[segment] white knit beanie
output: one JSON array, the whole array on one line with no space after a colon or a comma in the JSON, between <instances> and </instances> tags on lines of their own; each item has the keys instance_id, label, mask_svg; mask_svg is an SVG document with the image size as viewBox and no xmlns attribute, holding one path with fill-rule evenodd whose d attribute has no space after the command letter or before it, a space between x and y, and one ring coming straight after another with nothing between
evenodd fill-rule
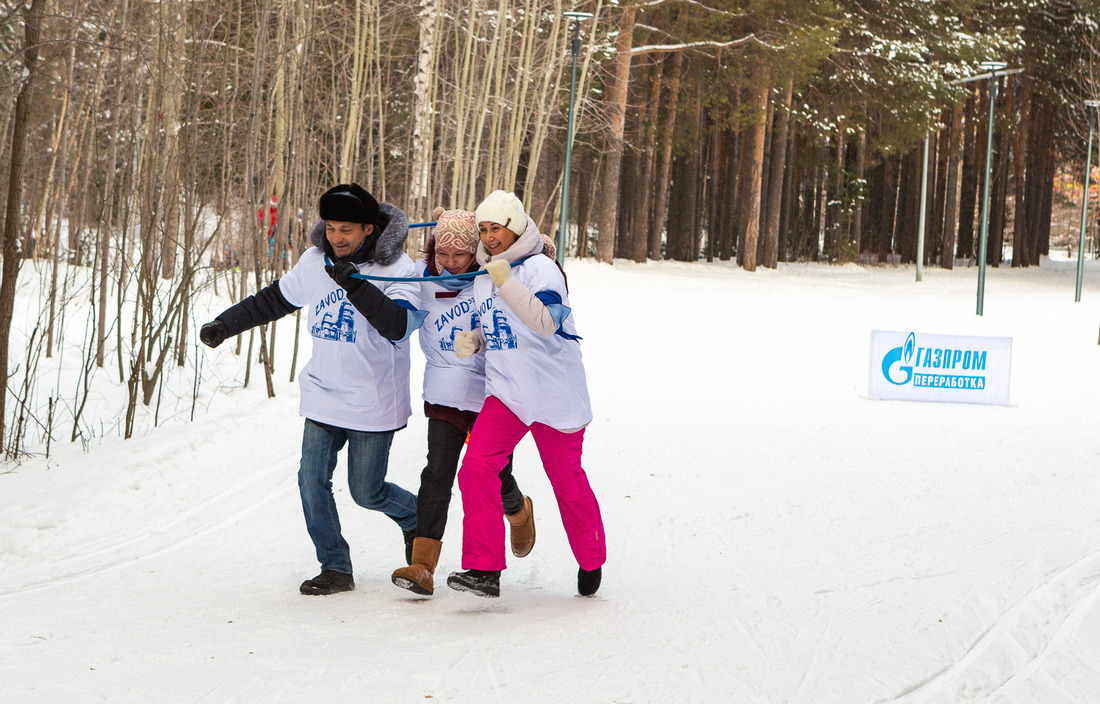
<instances>
[{"instance_id":1,"label":"white knit beanie","mask_svg":"<svg viewBox=\"0 0 1100 704\"><path fill-rule=\"evenodd\" d=\"M475 215L477 223L486 222L493 222L508 228L518 236L523 234L527 226L526 212L522 203L514 193L509 193L502 190L495 190L476 208Z\"/></svg>"}]
</instances>

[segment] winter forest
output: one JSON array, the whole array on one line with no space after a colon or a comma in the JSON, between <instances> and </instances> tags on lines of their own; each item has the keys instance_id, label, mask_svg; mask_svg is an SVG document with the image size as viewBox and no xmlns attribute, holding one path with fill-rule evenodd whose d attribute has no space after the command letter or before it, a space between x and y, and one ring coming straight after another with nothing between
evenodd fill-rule
<instances>
[{"instance_id":1,"label":"winter forest","mask_svg":"<svg viewBox=\"0 0 1100 704\"><path fill-rule=\"evenodd\" d=\"M136 423L156 422L167 376L182 375L199 385L192 300L209 288L239 299L279 276L303 250L321 191L351 180L404 209L413 223L429 220L434 206L472 209L490 189L515 190L543 232L558 233L573 63L577 77L566 246L570 258L735 262L748 271L801 260L892 266L915 262L924 183L924 266L971 265L977 255L988 142L992 143L988 219L988 265L1033 266L1052 244L1055 205L1080 196L1089 127L1084 100L1100 97L1100 7L1095 0L658 0L563 3L559 0L365 0L316 3L300 0L29 0L0 4L0 193L4 194L0 328L0 368L8 370L7 394L0 394L0 436L7 459L49 451L50 440L84 440L105 432L86 409L97 374L126 385L130 399L117 433L129 438ZM40 388L39 365L59 351L64 328L80 342L75 391ZM275 327L236 340L247 372L272 388ZM30 280L41 290L34 329L12 331L14 292ZM86 301L87 319L66 319L67 301ZM414 230L406 249L415 259L424 230ZM985 61L1004 62L1004 75L987 73ZM1093 216L1088 243L1091 257L1098 240ZM592 13L574 24L566 11Z\"/></svg>"}]
</instances>

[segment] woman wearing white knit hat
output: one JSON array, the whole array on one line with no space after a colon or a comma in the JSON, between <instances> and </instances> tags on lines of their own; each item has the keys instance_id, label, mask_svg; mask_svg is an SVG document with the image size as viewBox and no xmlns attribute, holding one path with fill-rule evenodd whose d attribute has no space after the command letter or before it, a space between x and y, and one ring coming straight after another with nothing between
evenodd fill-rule
<instances>
[{"instance_id":1,"label":"woman wearing white knit hat","mask_svg":"<svg viewBox=\"0 0 1100 704\"><path fill-rule=\"evenodd\" d=\"M428 419L428 453L417 498L417 521L409 565L395 570L390 579L396 585L422 595L434 594L434 571L438 563L453 485L463 446L485 399L484 356L473 356L460 359L454 353L453 342L457 334L478 326L473 299L473 278L421 282L421 306L428 314L418 333L426 362L423 383L424 412ZM474 214L468 211L437 208L434 212L436 224L425 246L424 259L417 264L417 275L423 277L466 273L479 269L475 256L479 240ZM518 558L529 554L535 542L535 528L531 500L522 494L512 474L512 465L509 459L499 472L499 498L511 529L511 550Z\"/></svg>"},{"instance_id":2,"label":"woman wearing white knit hat","mask_svg":"<svg viewBox=\"0 0 1100 704\"><path fill-rule=\"evenodd\" d=\"M564 276L544 238L514 194L498 190L490 194L475 210L481 239L476 258L490 276L479 276L473 287L480 327L455 338L455 352L461 357L484 352L487 396L473 429L458 478L464 506L462 571L450 574L447 586L486 597L499 597L500 572L506 567L498 472L514 448L528 432L532 434L554 491L572 551L579 564L578 593L591 597L600 586L606 551L601 510L580 462L585 428L592 419L584 369Z\"/></svg>"}]
</instances>

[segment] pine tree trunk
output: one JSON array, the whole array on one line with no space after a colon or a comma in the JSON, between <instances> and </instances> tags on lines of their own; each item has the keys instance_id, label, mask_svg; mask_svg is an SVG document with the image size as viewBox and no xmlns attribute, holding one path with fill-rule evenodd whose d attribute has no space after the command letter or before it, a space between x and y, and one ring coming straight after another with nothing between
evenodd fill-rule
<instances>
[{"instance_id":1,"label":"pine tree trunk","mask_svg":"<svg viewBox=\"0 0 1100 704\"><path fill-rule=\"evenodd\" d=\"M723 261L727 261L731 256L733 234L735 230L733 220L733 204L735 200L734 184L736 180L736 171L732 156L733 152L732 143L737 137L730 129L721 129L717 137L715 147L715 170L712 197L714 201L714 220L711 226L711 237L714 243L712 248L713 254Z\"/></svg>"},{"instance_id":2,"label":"pine tree trunk","mask_svg":"<svg viewBox=\"0 0 1100 704\"><path fill-rule=\"evenodd\" d=\"M695 223L695 216L697 204L697 168L698 156L693 154L690 158L675 158L673 168L673 181L669 198L669 210L676 216L669 219L668 230L668 255L670 259L687 262L694 261Z\"/></svg>"},{"instance_id":3,"label":"pine tree trunk","mask_svg":"<svg viewBox=\"0 0 1100 704\"><path fill-rule=\"evenodd\" d=\"M1010 146L1011 140L1004 134L1003 128L996 131L994 141L994 150L993 177L991 193L989 232L989 262L993 267L998 267L1002 261L1004 239L1008 173L1011 154ZM1015 106L1009 106L1010 115Z\"/></svg>"},{"instance_id":4,"label":"pine tree trunk","mask_svg":"<svg viewBox=\"0 0 1100 704\"><path fill-rule=\"evenodd\" d=\"M866 131L861 128L856 138L856 160L855 173L859 184L857 200L853 205L854 213L850 237L857 255L863 251L863 218L864 210L863 206L866 195Z\"/></svg>"},{"instance_id":5,"label":"pine tree trunk","mask_svg":"<svg viewBox=\"0 0 1100 704\"><path fill-rule=\"evenodd\" d=\"M800 167L802 188L795 240L796 257L800 261L810 261L817 258L812 251L816 245L816 236L814 231L817 207L817 190L819 183L819 166L814 159L817 146L814 139L809 134L803 134L802 144L803 162Z\"/></svg>"},{"instance_id":6,"label":"pine tree trunk","mask_svg":"<svg viewBox=\"0 0 1100 704\"><path fill-rule=\"evenodd\" d=\"M740 172L744 178L740 180L743 205L740 221L742 225L739 237L738 260L742 267L748 271L755 271L760 224L761 189L767 104L769 87L770 67L761 55L752 56L748 111L748 123L745 130Z\"/></svg>"},{"instance_id":7,"label":"pine tree trunk","mask_svg":"<svg viewBox=\"0 0 1100 704\"><path fill-rule=\"evenodd\" d=\"M578 259L588 257L588 233L591 216L594 205L594 192L595 186L598 182L598 173L602 166L602 160L586 150L582 155L581 166L577 172L577 178L574 183L576 203L578 239L576 254Z\"/></svg>"},{"instance_id":8,"label":"pine tree trunk","mask_svg":"<svg viewBox=\"0 0 1100 704\"><path fill-rule=\"evenodd\" d=\"M617 235L618 197L622 166L626 107L631 59L632 36L635 22L636 8L632 5L622 6L618 27L614 71L610 78L607 93L608 132L605 149L606 153L602 181L598 220L597 259L605 263L612 263Z\"/></svg>"},{"instance_id":9,"label":"pine tree trunk","mask_svg":"<svg viewBox=\"0 0 1100 704\"><path fill-rule=\"evenodd\" d=\"M898 195L898 184L901 168L901 159L897 156L891 156L885 159L882 176L882 209L880 213L879 226L877 234L877 250L881 257L888 257L896 253L893 235L897 217Z\"/></svg>"},{"instance_id":10,"label":"pine tree trunk","mask_svg":"<svg viewBox=\"0 0 1100 704\"><path fill-rule=\"evenodd\" d=\"M874 261L878 262L882 261L878 245L881 218L884 205L882 192L885 169L884 161L868 169L865 174L866 183L865 188L865 198L862 209L862 217L865 224L861 254L873 255Z\"/></svg>"},{"instance_id":11,"label":"pine tree trunk","mask_svg":"<svg viewBox=\"0 0 1100 704\"><path fill-rule=\"evenodd\" d=\"M947 149L948 155L948 166L946 180L946 197L944 209L944 221L942 229L942 247L940 255L941 266L949 270L953 269L955 259L958 207L959 151L963 137L962 123L964 112L963 104L959 104L952 109L951 125L949 131L950 136Z\"/></svg>"},{"instance_id":12,"label":"pine tree trunk","mask_svg":"<svg viewBox=\"0 0 1100 704\"><path fill-rule=\"evenodd\" d=\"M899 183L899 198L895 231L896 252L901 256L901 262L911 263L916 261L917 224L919 216L920 162L921 147L917 147L902 157L901 177Z\"/></svg>"},{"instance_id":13,"label":"pine tree trunk","mask_svg":"<svg viewBox=\"0 0 1100 704\"><path fill-rule=\"evenodd\" d=\"M845 145L843 137L843 131L839 131L830 141L831 147L826 194L823 251L830 261L837 261L839 253L839 234L842 204L843 168Z\"/></svg>"},{"instance_id":14,"label":"pine tree trunk","mask_svg":"<svg viewBox=\"0 0 1100 704\"><path fill-rule=\"evenodd\" d=\"M1026 198L1025 193L1027 146L1029 142L1029 113L1030 103L1027 83L1022 81L1013 81L1012 86L1018 93L1018 116L1014 118L1015 128L1013 145L1014 193L1013 224L1013 250L1012 267L1022 266L1021 253L1026 241Z\"/></svg>"},{"instance_id":15,"label":"pine tree trunk","mask_svg":"<svg viewBox=\"0 0 1100 704\"><path fill-rule=\"evenodd\" d=\"M812 261L820 261L822 253L823 232L826 203L826 171L820 162L815 165L814 176L813 199L814 205L812 213L812 226L808 234L808 240L807 244L809 255Z\"/></svg>"},{"instance_id":16,"label":"pine tree trunk","mask_svg":"<svg viewBox=\"0 0 1100 704\"><path fill-rule=\"evenodd\" d=\"M784 171L783 194L781 210L779 245L779 259L784 262L793 261L791 244L795 228L792 224L797 222L797 210L801 171L798 167L798 158L800 146L800 135L797 131L788 129L789 135L789 143L787 151L787 159Z\"/></svg>"},{"instance_id":17,"label":"pine tree trunk","mask_svg":"<svg viewBox=\"0 0 1100 704\"><path fill-rule=\"evenodd\" d=\"M693 208L690 212L692 245L690 262L698 260L701 254L703 231L706 224L706 209L705 204L707 168L711 160L705 141L698 158L694 160L694 166L693 177L695 182ZM695 134L704 134L703 91L701 87L696 96L695 112L696 118Z\"/></svg>"},{"instance_id":18,"label":"pine tree trunk","mask_svg":"<svg viewBox=\"0 0 1100 704\"><path fill-rule=\"evenodd\" d=\"M1047 100L1037 93L1033 93L1029 113L1029 122L1028 127L1029 143L1027 147L1026 162L1024 211L1025 225L1021 240L1015 247L1014 258L1019 258L1019 267L1026 267L1038 262L1032 257L1038 250L1037 242L1040 228L1042 203L1042 182L1045 174L1043 150L1047 148L1046 129Z\"/></svg>"},{"instance_id":19,"label":"pine tree trunk","mask_svg":"<svg viewBox=\"0 0 1100 704\"><path fill-rule=\"evenodd\" d=\"M708 263L713 261L719 236L719 225L718 214L720 199L716 197L714 192L718 187L721 157L720 152L721 133L716 120L712 118L708 120L708 145L707 174L704 178L702 201L707 212L707 233L705 253L705 259Z\"/></svg>"},{"instance_id":20,"label":"pine tree trunk","mask_svg":"<svg viewBox=\"0 0 1100 704\"><path fill-rule=\"evenodd\" d=\"M771 166L769 172L768 204L766 210L763 245L763 252L760 265L776 269L779 255L779 238L780 218L783 195L783 186L786 169L786 153L788 138L789 113L793 92L793 78L788 78L782 99L782 105L775 110L774 126L772 132Z\"/></svg>"},{"instance_id":21,"label":"pine tree trunk","mask_svg":"<svg viewBox=\"0 0 1100 704\"><path fill-rule=\"evenodd\" d=\"M973 260L975 256L975 214L978 207L977 198L980 184L981 172L984 168L984 131L981 126L987 109L983 110L984 100L979 101L974 95L966 103L964 120L965 124L965 135L961 182L957 256Z\"/></svg>"},{"instance_id":22,"label":"pine tree trunk","mask_svg":"<svg viewBox=\"0 0 1100 704\"><path fill-rule=\"evenodd\" d=\"M638 184L639 155L633 149L625 150L623 157L619 190L617 196L619 211L617 218L619 235L616 239L614 256L618 258L629 258L633 250L633 243L634 225L633 221L634 211L636 207L635 194Z\"/></svg>"},{"instance_id":23,"label":"pine tree trunk","mask_svg":"<svg viewBox=\"0 0 1100 704\"><path fill-rule=\"evenodd\" d=\"M1056 155L1054 145L1055 121L1057 117L1057 108L1052 102L1046 102L1044 129L1045 147L1041 152L1044 168L1041 181L1039 185L1041 193L1039 224L1033 246L1031 261L1036 265L1040 265L1040 255L1049 255L1049 247L1053 206L1053 194L1056 171Z\"/></svg>"},{"instance_id":24,"label":"pine tree trunk","mask_svg":"<svg viewBox=\"0 0 1100 704\"><path fill-rule=\"evenodd\" d=\"M770 86L766 100L764 139L763 140L764 147L761 159L760 200L756 259L758 266L764 255L764 236L767 218L768 189L770 185L770 179L772 144L772 136L775 105L771 95Z\"/></svg>"},{"instance_id":25,"label":"pine tree trunk","mask_svg":"<svg viewBox=\"0 0 1100 704\"><path fill-rule=\"evenodd\" d=\"M928 220L927 235L925 249L928 254L927 261L938 264L942 263L943 241L943 228L944 216L947 199L947 174L950 160L951 122L951 113L945 113L941 117L942 127L930 143L935 145L936 162L934 190L930 187L933 194L931 201L931 213Z\"/></svg>"},{"instance_id":26,"label":"pine tree trunk","mask_svg":"<svg viewBox=\"0 0 1100 704\"><path fill-rule=\"evenodd\" d=\"M658 171L654 209L648 241L648 257L656 260L661 258L661 238L665 231L668 217L669 189L670 185L674 130L677 112L683 60L682 53L678 52L673 55L670 62L666 60L670 74L668 92L668 101L665 107L665 119L661 128L662 135L661 152Z\"/></svg>"},{"instance_id":27,"label":"pine tree trunk","mask_svg":"<svg viewBox=\"0 0 1100 704\"><path fill-rule=\"evenodd\" d=\"M657 145L656 141L663 73L660 66L656 65L650 71L650 91L644 114L644 125L645 133L642 148L642 163L637 201L637 209L635 215L635 232L632 256L633 261L641 263L646 261L650 249L649 236L651 229L651 215L653 207L653 181L656 164Z\"/></svg>"}]
</instances>

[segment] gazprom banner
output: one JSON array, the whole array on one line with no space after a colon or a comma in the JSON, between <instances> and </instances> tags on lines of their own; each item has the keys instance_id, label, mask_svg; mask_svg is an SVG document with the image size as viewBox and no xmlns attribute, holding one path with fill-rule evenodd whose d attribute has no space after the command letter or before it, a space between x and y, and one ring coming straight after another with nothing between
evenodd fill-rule
<instances>
[{"instance_id":1,"label":"gazprom banner","mask_svg":"<svg viewBox=\"0 0 1100 704\"><path fill-rule=\"evenodd\" d=\"M989 404L1007 405L1008 401L1012 338L959 336L874 330L872 334L869 396L876 399Z\"/></svg>"}]
</instances>

